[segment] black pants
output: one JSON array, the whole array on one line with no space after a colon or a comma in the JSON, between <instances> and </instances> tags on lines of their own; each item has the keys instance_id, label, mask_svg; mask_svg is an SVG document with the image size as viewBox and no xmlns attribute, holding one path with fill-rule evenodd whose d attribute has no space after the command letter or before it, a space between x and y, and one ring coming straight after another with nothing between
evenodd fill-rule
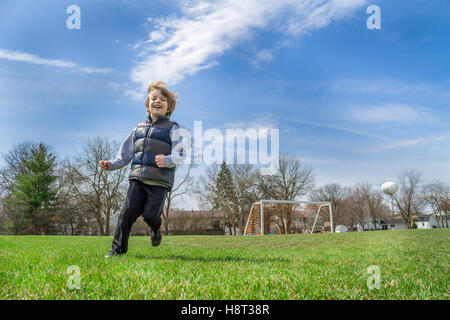
<instances>
[{"instance_id":1,"label":"black pants","mask_svg":"<svg viewBox=\"0 0 450 320\"><path fill-rule=\"evenodd\" d=\"M161 214L163 210L166 196L167 194L167 188L159 186L145 184L145 183L135 180L130 180L130 185L127 194L126 202L120 214L112 245L112 249L120 253L126 253L128 249L128 239L133 224L140 215L144 216L144 220L153 231L157 232L161 225Z\"/></svg>"}]
</instances>

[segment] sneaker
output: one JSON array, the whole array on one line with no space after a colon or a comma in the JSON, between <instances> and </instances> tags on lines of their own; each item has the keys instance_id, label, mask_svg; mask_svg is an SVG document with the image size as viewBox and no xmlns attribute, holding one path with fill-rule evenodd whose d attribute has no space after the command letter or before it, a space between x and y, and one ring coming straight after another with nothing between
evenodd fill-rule
<instances>
[{"instance_id":1,"label":"sneaker","mask_svg":"<svg viewBox=\"0 0 450 320\"><path fill-rule=\"evenodd\" d=\"M107 259L113 256L117 256L122 255L122 254L118 252L113 249L111 249L110 252L109 252L105 255L105 259Z\"/></svg>"},{"instance_id":2,"label":"sneaker","mask_svg":"<svg viewBox=\"0 0 450 320\"><path fill-rule=\"evenodd\" d=\"M155 233L150 227L151 238L150 236L151 241L151 245L154 246L159 246L161 242L162 238L162 233L160 227Z\"/></svg>"}]
</instances>

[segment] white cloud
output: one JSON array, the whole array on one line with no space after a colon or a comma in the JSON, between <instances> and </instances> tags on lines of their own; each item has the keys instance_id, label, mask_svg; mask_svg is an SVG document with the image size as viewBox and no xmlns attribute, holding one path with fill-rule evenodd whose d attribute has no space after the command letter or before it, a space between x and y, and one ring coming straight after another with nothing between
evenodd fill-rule
<instances>
[{"instance_id":1,"label":"white cloud","mask_svg":"<svg viewBox=\"0 0 450 320\"><path fill-rule=\"evenodd\" d=\"M332 165L341 164L343 161L332 158L324 158L306 157L301 156L297 158L299 159L299 160L306 163L310 163L320 165Z\"/></svg>"},{"instance_id":2,"label":"white cloud","mask_svg":"<svg viewBox=\"0 0 450 320\"><path fill-rule=\"evenodd\" d=\"M131 72L131 79L139 84L138 93L143 95L149 82L160 78L169 84L174 84L201 70L213 67L218 64L217 58L241 42L250 40L259 30L272 30L291 37L301 35L312 30L324 27L334 20L342 18L367 1L363 0L325 0L321 1L311 0L300 1L296 0L234 0L212 1L195 0L197 1L183 1L181 9L182 16L157 19L152 18L148 21L153 24L152 30L149 34L147 39L138 41L133 47L140 52L136 54L142 58ZM269 56L267 53L260 58L268 60Z\"/></svg>"},{"instance_id":3,"label":"white cloud","mask_svg":"<svg viewBox=\"0 0 450 320\"><path fill-rule=\"evenodd\" d=\"M272 116L268 115L268 116L259 117L249 121L238 121L226 123L224 126L228 129L256 129L254 130L263 129L277 129L278 127L278 121Z\"/></svg>"},{"instance_id":4,"label":"white cloud","mask_svg":"<svg viewBox=\"0 0 450 320\"><path fill-rule=\"evenodd\" d=\"M377 140L381 140L383 141L387 140L384 136L375 135L355 129L336 124L322 123L292 118L288 120L295 122L308 125L314 127L324 128L337 130L340 131L351 133L356 135L366 137Z\"/></svg>"},{"instance_id":5,"label":"white cloud","mask_svg":"<svg viewBox=\"0 0 450 320\"><path fill-rule=\"evenodd\" d=\"M112 70L108 68L99 68L83 66L77 64L73 62L67 60L51 59L42 58L37 56L33 54L23 52L0 49L0 58L5 59L12 61L17 61L35 64L45 65L49 66L67 68L71 68L79 70L85 72L89 74L96 73L101 73L103 74L111 72Z\"/></svg>"},{"instance_id":6,"label":"white cloud","mask_svg":"<svg viewBox=\"0 0 450 320\"><path fill-rule=\"evenodd\" d=\"M431 143L438 142L446 141L450 140L450 133L445 133L435 136L423 137L411 139L407 139L401 140L396 141L380 145L378 147L372 148L365 150L368 152L377 152L391 150L399 148L409 147L413 147L419 145L423 145Z\"/></svg>"},{"instance_id":7,"label":"white cloud","mask_svg":"<svg viewBox=\"0 0 450 320\"><path fill-rule=\"evenodd\" d=\"M363 123L388 123L392 122L397 123L414 123L427 121L432 119L426 108L411 106L405 104L393 103L388 103L380 106L360 107L354 107L347 110L344 116L348 121Z\"/></svg>"},{"instance_id":8,"label":"white cloud","mask_svg":"<svg viewBox=\"0 0 450 320\"><path fill-rule=\"evenodd\" d=\"M273 55L271 50L269 49L264 49L257 52L255 57L254 60L250 61L251 64L255 67L259 67L260 64L269 62L273 59Z\"/></svg>"},{"instance_id":9,"label":"white cloud","mask_svg":"<svg viewBox=\"0 0 450 320\"><path fill-rule=\"evenodd\" d=\"M361 94L365 95L370 94L381 95L385 96L385 95L414 97L433 96L439 96L443 98L450 98L449 80L439 83L415 82L405 81L387 77L371 80L365 79L341 79L332 83L328 84L329 89L334 92L350 94Z\"/></svg>"}]
</instances>

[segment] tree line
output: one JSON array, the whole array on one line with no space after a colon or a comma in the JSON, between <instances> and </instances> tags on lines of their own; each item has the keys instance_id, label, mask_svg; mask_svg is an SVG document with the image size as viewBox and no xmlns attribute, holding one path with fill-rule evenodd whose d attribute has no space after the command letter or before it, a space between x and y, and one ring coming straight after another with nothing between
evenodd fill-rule
<instances>
[{"instance_id":1,"label":"tree line","mask_svg":"<svg viewBox=\"0 0 450 320\"><path fill-rule=\"evenodd\" d=\"M119 213L125 199L128 186L128 167L113 171L103 171L98 164L101 159L113 159L119 148L119 144L106 138L96 137L88 140L82 148L69 159L59 160L47 143L22 142L16 145L8 152L2 155L5 164L0 170L0 232L17 234L110 235L111 218ZM163 228L167 234L170 230L170 209L176 198L182 195L189 195L197 199L202 208L221 211L223 222L230 234L238 234L238 230L243 230L252 204L262 199L327 201L332 203L335 225L343 224L349 227L371 220L375 224L377 219L390 217L392 213L382 192L372 184L364 181L351 187L334 183L316 187L312 166L288 155L280 155L279 170L275 175L261 175L256 165L210 165L196 180L192 176L193 165L188 166L184 172L177 171L175 185L167 197L163 215ZM394 197L395 212L401 216L409 228L414 227L412 217L421 213L428 207L438 218L439 227L448 227L448 215L450 206L448 185L439 181L421 186L421 173L409 169L398 174L399 191ZM290 214L289 209L280 225L283 232L290 232Z\"/></svg>"},{"instance_id":2,"label":"tree line","mask_svg":"<svg viewBox=\"0 0 450 320\"><path fill-rule=\"evenodd\" d=\"M274 175L261 175L255 166L249 165L233 165L229 166L224 163L220 166L210 166L198 180L195 194L203 207L221 211L225 213L225 224L229 230L228 234L237 234L237 229L243 230L252 204L262 199L271 200L306 200L320 202L331 202L332 206L334 225L346 225L350 231L358 224L362 225L369 224L376 226L380 219L401 218L409 229L417 227L413 218L430 211L437 217L438 228L448 228L448 216L450 212L450 186L444 182L436 181L432 183L423 185L420 171L412 169L401 171L397 176L399 191L392 197L393 207L389 206L390 198L383 193L379 187L367 181L362 181L350 187L336 183L332 183L316 187L312 166L302 162L298 158L286 155L281 155L279 161L279 171ZM278 205L278 217L282 218L274 220L282 233L291 233L291 222L292 206L286 206Z\"/></svg>"},{"instance_id":3,"label":"tree line","mask_svg":"<svg viewBox=\"0 0 450 320\"><path fill-rule=\"evenodd\" d=\"M126 186L125 180L127 173L126 168L114 171L102 171L98 164L100 160L113 157L118 149L118 144L107 139L97 137L87 141L80 151L70 159L58 160L55 154L49 145L44 143L24 142L17 144L7 153L3 155L5 166L0 169L0 190L1 194L0 227L14 234L57 234L80 235L109 235L109 218L118 212L125 198Z\"/></svg>"}]
</instances>

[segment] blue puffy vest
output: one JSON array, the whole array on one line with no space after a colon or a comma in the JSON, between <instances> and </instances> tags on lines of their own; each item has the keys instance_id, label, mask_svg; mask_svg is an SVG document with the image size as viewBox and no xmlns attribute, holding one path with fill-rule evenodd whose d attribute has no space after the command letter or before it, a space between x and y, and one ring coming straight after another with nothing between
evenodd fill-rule
<instances>
[{"instance_id":1,"label":"blue puffy vest","mask_svg":"<svg viewBox=\"0 0 450 320\"><path fill-rule=\"evenodd\" d=\"M140 180L152 180L157 181L165 185L170 192L173 186L175 173L175 167L171 168L158 168L155 161L155 156L159 154L170 155L172 144L170 134L173 125L178 124L169 120L168 116L162 116L152 123L150 116L147 121L139 123L136 129L133 137L134 153L131 165L129 179Z\"/></svg>"}]
</instances>

